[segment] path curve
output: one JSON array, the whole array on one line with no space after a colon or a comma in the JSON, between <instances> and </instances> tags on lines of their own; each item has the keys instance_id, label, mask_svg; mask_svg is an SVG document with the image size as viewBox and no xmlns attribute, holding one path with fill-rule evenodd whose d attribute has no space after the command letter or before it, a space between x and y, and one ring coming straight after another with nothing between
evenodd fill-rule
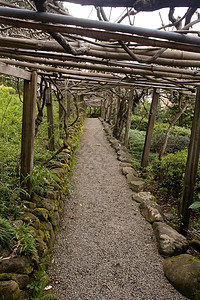
<instances>
[{"instance_id":1,"label":"path curve","mask_svg":"<svg viewBox=\"0 0 200 300\"><path fill-rule=\"evenodd\" d=\"M132 200L130 190L124 176L120 174L119 164L114 151L110 146L104 134L101 122L97 119L85 119L84 133L80 141L80 148L77 153L76 166L72 178L73 190L70 199L66 199L62 224L56 240L53 261L54 266L50 270L54 291L59 295L61 300L179 300L186 299L171 286L165 277L162 270L162 257L158 254L154 235L150 224L146 222L140 214L137 203Z\"/></svg>"}]
</instances>

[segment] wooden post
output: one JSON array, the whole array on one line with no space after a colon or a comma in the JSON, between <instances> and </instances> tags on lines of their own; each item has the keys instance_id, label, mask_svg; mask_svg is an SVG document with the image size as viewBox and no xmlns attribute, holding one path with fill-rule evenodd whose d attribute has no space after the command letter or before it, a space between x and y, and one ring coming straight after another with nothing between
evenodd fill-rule
<instances>
[{"instance_id":1,"label":"wooden post","mask_svg":"<svg viewBox=\"0 0 200 300\"><path fill-rule=\"evenodd\" d=\"M48 126L48 132L49 146L49 150L51 151L55 151L54 133L54 128L53 113L52 96L52 92L51 83L50 85L47 89L46 94L47 97L46 98L47 116Z\"/></svg>"},{"instance_id":2,"label":"wooden post","mask_svg":"<svg viewBox=\"0 0 200 300\"><path fill-rule=\"evenodd\" d=\"M189 207L192 204L195 184L197 172L199 158L200 146L200 88L197 89L195 108L193 121L190 142L188 151L188 155L185 174L184 181L183 192L181 202L180 210L180 214L182 217L182 221L180 227L181 233L185 235L187 234L187 232L189 225L190 212Z\"/></svg>"},{"instance_id":3,"label":"wooden post","mask_svg":"<svg viewBox=\"0 0 200 300\"><path fill-rule=\"evenodd\" d=\"M156 116L157 109L159 97L159 92L154 88L153 92L153 96L150 111L148 123L148 126L145 139L141 164L142 167L147 167L151 144L152 137L153 133L154 124Z\"/></svg>"},{"instance_id":4,"label":"wooden post","mask_svg":"<svg viewBox=\"0 0 200 300\"><path fill-rule=\"evenodd\" d=\"M128 147L129 143L129 133L131 125L131 120L132 112L134 97L134 91L132 88L130 91L128 106L127 116L125 132L124 139L124 143L125 147Z\"/></svg>"},{"instance_id":5,"label":"wooden post","mask_svg":"<svg viewBox=\"0 0 200 300\"><path fill-rule=\"evenodd\" d=\"M29 177L28 177L31 173L33 169L34 149L35 127L36 102L37 82L37 73L33 70L30 82L29 80L24 80L24 90L23 109L22 128L21 151L21 185L30 195L32 190L31 185L31 181Z\"/></svg>"}]
</instances>

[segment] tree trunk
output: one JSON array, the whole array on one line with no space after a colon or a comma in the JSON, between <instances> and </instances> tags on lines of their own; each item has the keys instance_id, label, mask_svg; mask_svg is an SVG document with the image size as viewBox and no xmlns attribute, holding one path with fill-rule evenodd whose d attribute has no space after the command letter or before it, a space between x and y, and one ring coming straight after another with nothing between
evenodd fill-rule
<instances>
[{"instance_id":1,"label":"tree trunk","mask_svg":"<svg viewBox=\"0 0 200 300\"><path fill-rule=\"evenodd\" d=\"M153 94L149 117L148 126L146 134L144 146L142 158L141 165L143 167L147 167L151 144L152 136L153 134L154 124L156 116L157 109L159 97L159 91L158 93L156 89L154 89Z\"/></svg>"},{"instance_id":2,"label":"tree trunk","mask_svg":"<svg viewBox=\"0 0 200 300\"><path fill-rule=\"evenodd\" d=\"M182 234L186 235L189 225L190 212L189 207L192 204L195 184L197 172L199 158L200 146L200 88L198 88L197 91L195 108L191 135L187 161L185 174L184 181L183 191L180 209L180 214L182 217L180 229Z\"/></svg>"},{"instance_id":3,"label":"tree trunk","mask_svg":"<svg viewBox=\"0 0 200 300\"><path fill-rule=\"evenodd\" d=\"M134 90L132 89L131 88L130 93L128 105L127 117L126 124L124 139L124 143L125 147L128 147L129 143L129 133L131 125L131 120L132 112L134 97Z\"/></svg>"}]
</instances>

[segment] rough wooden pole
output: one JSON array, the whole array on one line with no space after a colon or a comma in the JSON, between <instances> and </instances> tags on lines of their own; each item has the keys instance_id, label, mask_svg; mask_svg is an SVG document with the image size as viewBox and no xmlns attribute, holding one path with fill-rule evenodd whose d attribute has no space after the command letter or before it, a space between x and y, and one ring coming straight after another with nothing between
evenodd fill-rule
<instances>
[{"instance_id":1,"label":"rough wooden pole","mask_svg":"<svg viewBox=\"0 0 200 300\"><path fill-rule=\"evenodd\" d=\"M127 116L125 132L124 139L124 143L125 147L128 147L129 143L129 133L131 125L131 120L132 112L134 97L134 91L132 88L130 91L128 106Z\"/></svg>"},{"instance_id":2,"label":"rough wooden pole","mask_svg":"<svg viewBox=\"0 0 200 300\"><path fill-rule=\"evenodd\" d=\"M145 139L141 164L142 167L146 167L148 164L148 160L150 151L151 143L153 132L154 124L156 116L157 109L159 97L159 93L157 89L154 89L153 92L153 96L150 111L148 123L148 126Z\"/></svg>"},{"instance_id":3,"label":"rough wooden pole","mask_svg":"<svg viewBox=\"0 0 200 300\"><path fill-rule=\"evenodd\" d=\"M31 81L24 80L24 89L23 110L22 129L21 152L21 185L30 195L32 190L31 185L31 181L29 176L33 170L34 148L35 126L36 103L37 81L37 74L34 70L31 77Z\"/></svg>"},{"instance_id":4,"label":"rough wooden pole","mask_svg":"<svg viewBox=\"0 0 200 300\"><path fill-rule=\"evenodd\" d=\"M187 234L187 232L189 225L190 212L189 207L192 204L195 184L197 172L199 158L200 146L200 88L198 88L197 91L195 108L193 121L190 142L188 151L188 155L185 174L183 190L180 209L180 214L182 217L182 221L180 227L181 233L185 235Z\"/></svg>"},{"instance_id":5,"label":"rough wooden pole","mask_svg":"<svg viewBox=\"0 0 200 300\"><path fill-rule=\"evenodd\" d=\"M47 96L46 99L47 115L48 127L48 131L49 149L51 151L55 151L54 131L54 127L53 112L52 95L52 90L51 85L47 88L46 95Z\"/></svg>"}]
</instances>

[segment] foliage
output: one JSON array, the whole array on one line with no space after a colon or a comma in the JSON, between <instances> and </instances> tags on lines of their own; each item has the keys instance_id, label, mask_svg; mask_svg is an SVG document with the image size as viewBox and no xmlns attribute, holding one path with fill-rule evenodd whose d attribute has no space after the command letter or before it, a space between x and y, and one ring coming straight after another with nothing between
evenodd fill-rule
<instances>
[{"instance_id":1,"label":"foliage","mask_svg":"<svg viewBox=\"0 0 200 300\"><path fill-rule=\"evenodd\" d=\"M147 129L148 121L148 119L146 118L140 117L142 116L137 115L133 114L135 115L132 115L131 120L131 129L136 129L137 127L137 130L144 131Z\"/></svg>"},{"instance_id":2,"label":"foliage","mask_svg":"<svg viewBox=\"0 0 200 300\"><path fill-rule=\"evenodd\" d=\"M191 130L187 128L178 126L176 125L175 125L172 127L171 134L178 135L180 135L185 136L189 138L191 133ZM169 125L168 123L155 123L154 128L153 136L154 134L154 136L159 134L162 133L166 133L167 129L168 129Z\"/></svg>"},{"instance_id":3,"label":"foliage","mask_svg":"<svg viewBox=\"0 0 200 300\"><path fill-rule=\"evenodd\" d=\"M165 152L168 153L175 153L175 152L183 150L188 147L189 143L189 138L185 136L179 135L173 135L171 134L168 139L167 147ZM159 133L161 134L154 135L153 140L152 138L151 150L154 152L159 153L163 145L165 138L165 134L163 133Z\"/></svg>"},{"instance_id":4,"label":"foliage","mask_svg":"<svg viewBox=\"0 0 200 300\"><path fill-rule=\"evenodd\" d=\"M31 300L43 300L54 299L58 299L59 297L51 291L49 290L45 290L50 279L49 275L48 275L45 270L45 266L42 262L37 269L39 270L35 272L33 281L28 285L29 290L30 288L31 294Z\"/></svg>"},{"instance_id":5,"label":"foliage","mask_svg":"<svg viewBox=\"0 0 200 300\"><path fill-rule=\"evenodd\" d=\"M187 150L184 150L177 152L174 154L171 153L167 155L160 160L156 159L149 168L150 171L153 175L153 180L157 181L159 188L164 192L168 194L170 190L170 195L178 200L180 197L182 192L184 173L185 173L185 169L187 158Z\"/></svg>"},{"instance_id":6,"label":"foliage","mask_svg":"<svg viewBox=\"0 0 200 300\"><path fill-rule=\"evenodd\" d=\"M0 218L0 251L5 248L10 247L12 246L13 240L15 236L15 229L10 221L6 219L2 218Z\"/></svg>"},{"instance_id":7,"label":"foliage","mask_svg":"<svg viewBox=\"0 0 200 300\"><path fill-rule=\"evenodd\" d=\"M15 246L15 250L19 251L20 254L23 254L30 257L36 261L38 262L39 258L38 253L36 246L36 242L34 236L34 234L27 225L25 225L25 224L21 226L16 228L16 234L15 239L16 237L17 242Z\"/></svg>"},{"instance_id":8,"label":"foliage","mask_svg":"<svg viewBox=\"0 0 200 300\"><path fill-rule=\"evenodd\" d=\"M134 156L135 163L139 166L139 165L141 161L142 155L145 139L146 132L144 131L134 130L130 130L130 151ZM149 159L150 161L154 159L156 154L150 153Z\"/></svg>"}]
</instances>

